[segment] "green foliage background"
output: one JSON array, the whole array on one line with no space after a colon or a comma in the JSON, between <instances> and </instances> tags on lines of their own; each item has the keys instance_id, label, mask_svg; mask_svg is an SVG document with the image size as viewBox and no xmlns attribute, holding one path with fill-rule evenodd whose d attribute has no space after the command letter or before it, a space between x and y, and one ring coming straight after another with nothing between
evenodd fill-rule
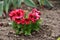
<instances>
[{"instance_id":1,"label":"green foliage background","mask_svg":"<svg viewBox=\"0 0 60 40\"><path fill-rule=\"evenodd\" d=\"M35 3L34 0L4 0L0 1L0 17L2 15L3 11L4 10L7 14L9 9L11 9L9 7L12 3L14 7L12 8L20 8L21 6L22 1L23 2L27 5L33 7L35 7L36 8L38 4ZM47 5L45 6L52 7L54 5L50 4L51 3L47 1L49 0L36 0L39 2L40 6Z\"/></svg>"},{"instance_id":2,"label":"green foliage background","mask_svg":"<svg viewBox=\"0 0 60 40\"><path fill-rule=\"evenodd\" d=\"M38 20L34 23L31 22L31 23L27 25L28 24L21 25L23 24L16 24L15 22L11 23L14 24L12 26L13 28L16 32L16 34L22 34L23 33L25 35L32 35L30 34L34 31L39 31L41 24L42 20L40 20L42 19Z\"/></svg>"}]
</instances>

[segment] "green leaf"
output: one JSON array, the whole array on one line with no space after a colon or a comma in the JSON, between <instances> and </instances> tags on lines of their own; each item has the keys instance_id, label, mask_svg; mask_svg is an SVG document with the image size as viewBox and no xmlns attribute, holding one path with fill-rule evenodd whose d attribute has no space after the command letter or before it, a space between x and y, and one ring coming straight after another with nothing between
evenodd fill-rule
<instances>
[{"instance_id":1,"label":"green leaf","mask_svg":"<svg viewBox=\"0 0 60 40\"><path fill-rule=\"evenodd\" d=\"M8 13L9 5L10 4L7 4L5 9L6 11L6 13Z\"/></svg>"},{"instance_id":2,"label":"green leaf","mask_svg":"<svg viewBox=\"0 0 60 40\"><path fill-rule=\"evenodd\" d=\"M44 0L38 0L38 1L40 5L40 6L44 5Z\"/></svg>"},{"instance_id":3,"label":"green leaf","mask_svg":"<svg viewBox=\"0 0 60 40\"><path fill-rule=\"evenodd\" d=\"M41 6L46 5L44 6L53 7L53 5L47 0L38 0L38 1L40 5Z\"/></svg>"},{"instance_id":4,"label":"green leaf","mask_svg":"<svg viewBox=\"0 0 60 40\"><path fill-rule=\"evenodd\" d=\"M16 35L17 35L21 32L19 30L16 30Z\"/></svg>"},{"instance_id":5,"label":"green leaf","mask_svg":"<svg viewBox=\"0 0 60 40\"><path fill-rule=\"evenodd\" d=\"M15 8L16 8L18 4L18 1L17 0L13 0L14 9Z\"/></svg>"},{"instance_id":6,"label":"green leaf","mask_svg":"<svg viewBox=\"0 0 60 40\"><path fill-rule=\"evenodd\" d=\"M37 21L34 25L33 23L33 30L38 31L40 29L39 26L40 25Z\"/></svg>"},{"instance_id":7,"label":"green leaf","mask_svg":"<svg viewBox=\"0 0 60 40\"><path fill-rule=\"evenodd\" d=\"M58 37L57 40L60 40L60 37Z\"/></svg>"},{"instance_id":8,"label":"green leaf","mask_svg":"<svg viewBox=\"0 0 60 40\"><path fill-rule=\"evenodd\" d=\"M9 5L10 4L9 0L4 0L4 9L6 12L7 13L8 13Z\"/></svg>"},{"instance_id":9,"label":"green leaf","mask_svg":"<svg viewBox=\"0 0 60 40\"><path fill-rule=\"evenodd\" d=\"M31 32L29 31L25 31L25 35L31 35Z\"/></svg>"},{"instance_id":10,"label":"green leaf","mask_svg":"<svg viewBox=\"0 0 60 40\"><path fill-rule=\"evenodd\" d=\"M22 0L18 0L18 7L21 7Z\"/></svg>"},{"instance_id":11,"label":"green leaf","mask_svg":"<svg viewBox=\"0 0 60 40\"><path fill-rule=\"evenodd\" d=\"M22 24L19 24L17 25L18 29L22 28Z\"/></svg>"},{"instance_id":12,"label":"green leaf","mask_svg":"<svg viewBox=\"0 0 60 40\"><path fill-rule=\"evenodd\" d=\"M38 23L41 24L43 22L41 17L39 21L38 19Z\"/></svg>"},{"instance_id":13,"label":"green leaf","mask_svg":"<svg viewBox=\"0 0 60 40\"><path fill-rule=\"evenodd\" d=\"M0 16L2 16L3 10L3 1L0 1Z\"/></svg>"},{"instance_id":14,"label":"green leaf","mask_svg":"<svg viewBox=\"0 0 60 40\"><path fill-rule=\"evenodd\" d=\"M26 25L25 35L31 35L31 25Z\"/></svg>"},{"instance_id":15,"label":"green leaf","mask_svg":"<svg viewBox=\"0 0 60 40\"><path fill-rule=\"evenodd\" d=\"M14 22L12 22L12 25L13 29L17 30L18 28L16 23Z\"/></svg>"},{"instance_id":16,"label":"green leaf","mask_svg":"<svg viewBox=\"0 0 60 40\"><path fill-rule=\"evenodd\" d=\"M45 0L44 3L45 5L49 7L53 7L53 5L47 0Z\"/></svg>"},{"instance_id":17,"label":"green leaf","mask_svg":"<svg viewBox=\"0 0 60 40\"><path fill-rule=\"evenodd\" d=\"M23 28L22 29L23 34L24 32L24 35L31 35L31 25L27 25L25 23Z\"/></svg>"},{"instance_id":18,"label":"green leaf","mask_svg":"<svg viewBox=\"0 0 60 40\"><path fill-rule=\"evenodd\" d=\"M29 6L34 7L36 7L35 3L31 0L24 0L24 3Z\"/></svg>"}]
</instances>

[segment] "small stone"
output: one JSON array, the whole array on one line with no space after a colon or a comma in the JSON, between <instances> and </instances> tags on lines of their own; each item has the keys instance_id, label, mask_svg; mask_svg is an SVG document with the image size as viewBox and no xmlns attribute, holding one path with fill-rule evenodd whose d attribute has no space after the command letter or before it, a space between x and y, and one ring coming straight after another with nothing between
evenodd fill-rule
<instances>
[{"instance_id":1,"label":"small stone","mask_svg":"<svg viewBox=\"0 0 60 40\"><path fill-rule=\"evenodd\" d=\"M44 37L47 37L47 35L44 35Z\"/></svg>"},{"instance_id":2,"label":"small stone","mask_svg":"<svg viewBox=\"0 0 60 40\"><path fill-rule=\"evenodd\" d=\"M28 7L29 10L32 8Z\"/></svg>"},{"instance_id":3,"label":"small stone","mask_svg":"<svg viewBox=\"0 0 60 40\"><path fill-rule=\"evenodd\" d=\"M14 31L10 31L9 34L15 34L15 32Z\"/></svg>"},{"instance_id":4,"label":"small stone","mask_svg":"<svg viewBox=\"0 0 60 40\"><path fill-rule=\"evenodd\" d=\"M3 27L4 26L6 27L10 25L7 23L3 23Z\"/></svg>"},{"instance_id":5,"label":"small stone","mask_svg":"<svg viewBox=\"0 0 60 40\"><path fill-rule=\"evenodd\" d=\"M3 23L0 22L0 26L3 26Z\"/></svg>"},{"instance_id":6,"label":"small stone","mask_svg":"<svg viewBox=\"0 0 60 40\"><path fill-rule=\"evenodd\" d=\"M4 40L2 39L0 38L0 40Z\"/></svg>"},{"instance_id":7,"label":"small stone","mask_svg":"<svg viewBox=\"0 0 60 40\"><path fill-rule=\"evenodd\" d=\"M8 18L8 22L9 21L12 19Z\"/></svg>"},{"instance_id":8,"label":"small stone","mask_svg":"<svg viewBox=\"0 0 60 40\"><path fill-rule=\"evenodd\" d=\"M13 34L12 30L11 32L10 30L9 34Z\"/></svg>"},{"instance_id":9,"label":"small stone","mask_svg":"<svg viewBox=\"0 0 60 40\"><path fill-rule=\"evenodd\" d=\"M7 14L5 13L4 14L3 12L2 17L4 20L7 16Z\"/></svg>"},{"instance_id":10,"label":"small stone","mask_svg":"<svg viewBox=\"0 0 60 40\"><path fill-rule=\"evenodd\" d=\"M25 39L20 39L23 40Z\"/></svg>"},{"instance_id":11,"label":"small stone","mask_svg":"<svg viewBox=\"0 0 60 40\"><path fill-rule=\"evenodd\" d=\"M0 19L2 19L2 16L0 16Z\"/></svg>"},{"instance_id":12,"label":"small stone","mask_svg":"<svg viewBox=\"0 0 60 40\"><path fill-rule=\"evenodd\" d=\"M35 35L36 33L37 32L33 32L32 35Z\"/></svg>"},{"instance_id":13,"label":"small stone","mask_svg":"<svg viewBox=\"0 0 60 40\"><path fill-rule=\"evenodd\" d=\"M11 22L8 23L10 27L12 24Z\"/></svg>"}]
</instances>

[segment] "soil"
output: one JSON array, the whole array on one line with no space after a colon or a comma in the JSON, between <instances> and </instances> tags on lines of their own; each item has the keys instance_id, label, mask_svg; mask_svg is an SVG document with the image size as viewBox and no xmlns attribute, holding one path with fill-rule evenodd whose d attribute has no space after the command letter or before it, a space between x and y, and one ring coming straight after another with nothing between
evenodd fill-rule
<instances>
[{"instance_id":1,"label":"soil","mask_svg":"<svg viewBox=\"0 0 60 40\"><path fill-rule=\"evenodd\" d=\"M42 14L41 17L43 22L42 23L40 31L36 32L33 32L32 35L28 36L22 35L24 34L19 35L15 35L15 33L10 24L9 26L8 23L10 23L10 19L8 18L4 19L0 19L0 24L1 22L0 27L0 40L56 40L59 36L60 38L60 2L59 4L60 1L55 1L51 3L54 5L54 6L52 10L42 9L39 10L43 13ZM32 9L32 8L25 6L21 7L24 9L28 9L28 10ZM2 24L3 23L5 24Z\"/></svg>"}]
</instances>

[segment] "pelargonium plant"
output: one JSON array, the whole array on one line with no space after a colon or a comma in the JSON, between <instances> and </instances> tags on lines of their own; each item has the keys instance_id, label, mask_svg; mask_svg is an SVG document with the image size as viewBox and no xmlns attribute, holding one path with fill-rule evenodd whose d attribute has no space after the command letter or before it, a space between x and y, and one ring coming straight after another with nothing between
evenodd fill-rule
<instances>
[{"instance_id":1,"label":"pelargonium plant","mask_svg":"<svg viewBox=\"0 0 60 40\"><path fill-rule=\"evenodd\" d=\"M40 29L41 17L40 19L41 12L39 11L35 8L33 9L32 10L32 11L27 14L26 13L24 10L20 9L18 9L11 11L9 15L13 23L11 24L13 24L13 28L16 32L16 34L24 33L22 34L27 35L32 35L30 34L34 31L38 31Z\"/></svg>"}]
</instances>

